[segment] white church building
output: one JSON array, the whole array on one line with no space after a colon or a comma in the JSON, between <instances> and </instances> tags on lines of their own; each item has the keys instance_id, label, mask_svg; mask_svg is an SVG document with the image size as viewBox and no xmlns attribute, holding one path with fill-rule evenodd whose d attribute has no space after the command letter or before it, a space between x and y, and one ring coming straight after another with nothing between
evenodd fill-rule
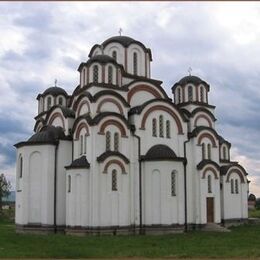
<instances>
[{"instance_id":1,"label":"white church building","mask_svg":"<svg viewBox=\"0 0 260 260\"><path fill-rule=\"evenodd\" d=\"M248 191L247 171L238 163L230 160L230 143L218 134L215 128L215 106L208 104L209 84L197 76L187 75L172 86L173 100L168 96L162 86L162 82L151 77L152 51L142 43L127 36L115 36L93 46L86 62L82 62L77 69L80 75L79 84L71 95L56 85L47 89L37 96L38 106L38 114L35 118L34 134L26 141L17 144L16 203L16 226L18 232L31 231L50 232L63 231L67 233L110 233L114 234L127 233L169 232L201 227L208 223L244 222L248 217L247 201Z\"/></svg>"}]
</instances>

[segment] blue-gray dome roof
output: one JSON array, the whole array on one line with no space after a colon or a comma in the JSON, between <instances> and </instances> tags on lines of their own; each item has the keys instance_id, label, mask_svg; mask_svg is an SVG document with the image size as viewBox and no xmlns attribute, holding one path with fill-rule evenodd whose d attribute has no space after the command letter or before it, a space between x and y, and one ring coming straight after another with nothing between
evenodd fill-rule
<instances>
[{"instance_id":1,"label":"blue-gray dome roof","mask_svg":"<svg viewBox=\"0 0 260 260\"><path fill-rule=\"evenodd\" d=\"M124 46L124 47L128 47L131 43L139 43L139 42L132 38L127 36L114 36L112 37L111 37L106 40L101 44L104 46L105 46L110 43L113 42L117 42Z\"/></svg>"},{"instance_id":2,"label":"blue-gray dome roof","mask_svg":"<svg viewBox=\"0 0 260 260\"><path fill-rule=\"evenodd\" d=\"M42 95L45 95L50 94L54 96L61 95L68 96L67 92L62 88L55 86L53 87L47 88L43 93Z\"/></svg>"}]
</instances>

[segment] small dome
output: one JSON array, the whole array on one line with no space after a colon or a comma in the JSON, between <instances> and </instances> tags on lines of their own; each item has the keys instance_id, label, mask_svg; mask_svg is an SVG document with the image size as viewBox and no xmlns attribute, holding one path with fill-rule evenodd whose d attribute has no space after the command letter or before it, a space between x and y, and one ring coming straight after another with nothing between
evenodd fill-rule
<instances>
[{"instance_id":1,"label":"small dome","mask_svg":"<svg viewBox=\"0 0 260 260\"><path fill-rule=\"evenodd\" d=\"M111 37L103 42L102 45L105 46L110 43L113 42L117 42L124 46L124 47L128 47L131 43L139 43L139 42L132 38L127 36L113 36L115 37Z\"/></svg>"},{"instance_id":2,"label":"small dome","mask_svg":"<svg viewBox=\"0 0 260 260\"><path fill-rule=\"evenodd\" d=\"M176 155L172 149L165 145L156 145L152 147L148 150L148 151L144 157L144 159L148 160L159 159L171 159L176 158Z\"/></svg>"},{"instance_id":3,"label":"small dome","mask_svg":"<svg viewBox=\"0 0 260 260\"><path fill-rule=\"evenodd\" d=\"M248 198L248 201L256 201L256 196L254 194L250 194Z\"/></svg>"},{"instance_id":4,"label":"small dome","mask_svg":"<svg viewBox=\"0 0 260 260\"><path fill-rule=\"evenodd\" d=\"M52 94L50 95L56 96L61 95L68 96L67 92L62 88L58 87L54 86L56 87L51 87L47 89L43 92L43 95Z\"/></svg>"},{"instance_id":5,"label":"small dome","mask_svg":"<svg viewBox=\"0 0 260 260\"><path fill-rule=\"evenodd\" d=\"M65 138L64 132L62 127L57 127L49 125L42 128L41 131L35 134L28 139L28 142L33 143L52 143L57 141L60 139Z\"/></svg>"},{"instance_id":6,"label":"small dome","mask_svg":"<svg viewBox=\"0 0 260 260\"><path fill-rule=\"evenodd\" d=\"M185 85L189 83L193 83L193 84L197 85L204 82L203 80L196 76L192 76L191 75L183 77L181 80L179 80L178 84L181 85Z\"/></svg>"},{"instance_id":7,"label":"small dome","mask_svg":"<svg viewBox=\"0 0 260 260\"><path fill-rule=\"evenodd\" d=\"M115 59L107 55L96 55L94 56L88 60L86 64L87 64L87 65L91 63L96 62L104 64L111 62L111 63L115 63L117 64Z\"/></svg>"}]
</instances>

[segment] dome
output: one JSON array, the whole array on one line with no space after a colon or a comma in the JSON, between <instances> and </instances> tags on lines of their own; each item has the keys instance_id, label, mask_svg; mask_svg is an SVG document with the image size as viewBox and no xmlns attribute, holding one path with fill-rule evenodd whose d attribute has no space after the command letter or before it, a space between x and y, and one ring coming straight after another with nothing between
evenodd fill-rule
<instances>
[{"instance_id":1,"label":"dome","mask_svg":"<svg viewBox=\"0 0 260 260\"><path fill-rule=\"evenodd\" d=\"M111 63L115 63L117 64L115 59L107 55L96 55L94 56L88 60L86 64L87 64L87 65L91 63L96 62L104 64L111 62Z\"/></svg>"},{"instance_id":2,"label":"dome","mask_svg":"<svg viewBox=\"0 0 260 260\"><path fill-rule=\"evenodd\" d=\"M198 86L200 84L204 84L208 89L209 92L209 87L208 83L203 80L200 78L196 76L190 75L188 76L186 76L181 79L173 85L172 89L176 88L179 85L184 86L188 84L188 83L195 84L193 85Z\"/></svg>"},{"instance_id":3,"label":"dome","mask_svg":"<svg viewBox=\"0 0 260 260\"><path fill-rule=\"evenodd\" d=\"M50 95L56 96L61 95L68 96L67 92L62 88L55 86L56 87L51 87L46 89L43 93L43 95L52 94Z\"/></svg>"},{"instance_id":4,"label":"dome","mask_svg":"<svg viewBox=\"0 0 260 260\"><path fill-rule=\"evenodd\" d=\"M115 37L111 37L103 42L102 45L105 46L112 42L117 42L124 46L124 47L128 47L130 44L135 43L141 43L132 38L127 36L113 36Z\"/></svg>"},{"instance_id":5,"label":"dome","mask_svg":"<svg viewBox=\"0 0 260 260\"><path fill-rule=\"evenodd\" d=\"M145 160L153 160L158 159L162 160L167 159L171 159L176 158L176 155L172 149L165 145L163 145L159 144L161 145L156 145L150 148L146 154L143 158Z\"/></svg>"}]
</instances>

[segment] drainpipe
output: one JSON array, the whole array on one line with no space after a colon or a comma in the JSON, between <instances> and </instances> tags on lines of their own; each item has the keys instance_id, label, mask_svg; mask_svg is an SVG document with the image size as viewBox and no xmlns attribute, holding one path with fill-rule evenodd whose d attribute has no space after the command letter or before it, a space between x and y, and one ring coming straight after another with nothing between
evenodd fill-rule
<instances>
[{"instance_id":1,"label":"drainpipe","mask_svg":"<svg viewBox=\"0 0 260 260\"><path fill-rule=\"evenodd\" d=\"M135 125L131 125L131 131L134 137L136 137L138 141L138 153L139 171L139 224L140 228L139 235L144 234L143 230L142 213L142 176L141 159L141 140L140 136L136 135L135 132L136 130Z\"/></svg>"},{"instance_id":2,"label":"drainpipe","mask_svg":"<svg viewBox=\"0 0 260 260\"><path fill-rule=\"evenodd\" d=\"M58 142L55 147L55 160L54 164L55 162L54 177L54 233L57 233L56 216L57 214L56 204L57 206L57 160Z\"/></svg>"},{"instance_id":3,"label":"drainpipe","mask_svg":"<svg viewBox=\"0 0 260 260\"><path fill-rule=\"evenodd\" d=\"M183 162L184 168L184 202L185 218L185 232L189 231L188 230L187 215L187 166L186 149L186 145L189 141L190 140L186 140L184 143L184 155L185 161Z\"/></svg>"}]
</instances>

